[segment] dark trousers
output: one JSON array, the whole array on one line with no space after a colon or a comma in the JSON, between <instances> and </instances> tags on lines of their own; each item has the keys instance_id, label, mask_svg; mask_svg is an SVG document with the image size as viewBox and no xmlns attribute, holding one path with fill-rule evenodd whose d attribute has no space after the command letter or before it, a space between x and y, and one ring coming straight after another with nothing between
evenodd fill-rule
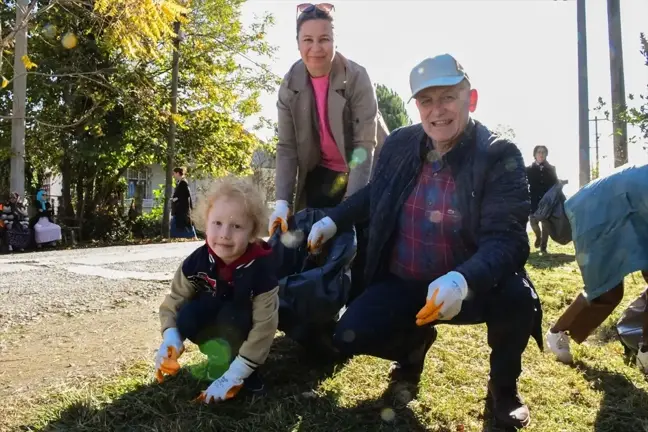
<instances>
[{"instance_id":1,"label":"dark trousers","mask_svg":"<svg viewBox=\"0 0 648 432\"><path fill-rule=\"evenodd\" d=\"M371 285L351 304L339 321L334 336L335 346L346 356L365 354L399 362L404 366L423 366L415 363L423 361L426 349L433 335L430 326L419 327L415 323L415 315L425 305L428 283L405 281L389 275L385 280ZM495 385L514 385L521 372L521 358L530 337L534 318L533 291L521 275L513 274L497 286L485 293L475 293L462 303L461 312L450 321L437 321L431 325L444 324L457 325L487 323L488 343L491 348L490 365L490 376Z\"/></svg>"},{"instance_id":2,"label":"dark trousers","mask_svg":"<svg viewBox=\"0 0 648 432\"><path fill-rule=\"evenodd\" d=\"M310 208L327 208L337 206L344 198L346 191L348 179L348 174L330 170L321 166L318 166L307 174L304 190L306 197L306 205Z\"/></svg>"},{"instance_id":3,"label":"dark trousers","mask_svg":"<svg viewBox=\"0 0 648 432\"><path fill-rule=\"evenodd\" d=\"M538 221L537 219L532 216L530 218L530 225L536 237L536 245L538 242L540 247L543 251L547 248L549 236L549 231L546 226L545 222Z\"/></svg>"},{"instance_id":4,"label":"dark trousers","mask_svg":"<svg viewBox=\"0 0 648 432\"><path fill-rule=\"evenodd\" d=\"M198 345L201 351L208 356L210 362L225 367L231 363L237 355L242 344L246 339L252 327L251 307L247 308L237 307L234 302L225 300L208 292L203 292L182 307L178 313L176 322L179 333L183 337Z\"/></svg>"}]
</instances>

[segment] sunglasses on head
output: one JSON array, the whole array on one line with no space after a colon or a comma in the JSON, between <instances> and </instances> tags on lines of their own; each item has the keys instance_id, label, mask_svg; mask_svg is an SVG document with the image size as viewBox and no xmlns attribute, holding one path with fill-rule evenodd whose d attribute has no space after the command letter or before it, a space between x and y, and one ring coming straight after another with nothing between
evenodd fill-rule
<instances>
[{"instance_id":1,"label":"sunglasses on head","mask_svg":"<svg viewBox=\"0 0 648 432\"><path fill-rule=\"evenodd\" d=\"M333 12L335 8L333 4L329 3L320 3L316 4L308 3L302 3L297 6L297 18L303 13L307 13L311 12L315 9L318 9L324 12L328 13Z\"/></svg>"}]
</instances>

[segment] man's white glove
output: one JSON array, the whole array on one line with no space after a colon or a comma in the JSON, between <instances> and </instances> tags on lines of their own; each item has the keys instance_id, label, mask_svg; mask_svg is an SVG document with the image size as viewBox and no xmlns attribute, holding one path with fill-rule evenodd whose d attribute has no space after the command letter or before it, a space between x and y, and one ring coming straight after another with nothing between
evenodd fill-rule
<instances>
[{"instance_id":1,"label":"man's white glove","mask_svg":"<svg viewBox=\"0 0 648 432\"><path fill-rule=\"evenodd\" d=\"M235 397L243 386L244 380L252 374L255 370L255 366L240 356L237 356L231 364L229 368L221 377L216 380L208 387L206 391L202 392L198 399L208 404L212 402L224 401Z\"/></svg>"},{"instance_id":2,"label":"man's white glove","mask_svg":"<svg viewBox=\"0 0 648 432\"><path fill-rule=\"evenodd\" d=\"M427 324L436 320L450 320L460 312L462 303L468 294L468 286L464 277L460 272L452 271L435 280L429 284L427 298L425 306L420 310L416 316L416 324L420 326Z\"/></svg>"},{"instance_id":3,"label":"man's white glove","mask_svg":"<svg viewBox=\"0 0 648 432\"><path fill-rule=\"evenodd\" d=\"M333 237L337 231L337 226L329 216L323 218L314 224L311 229L308 238L307 246L309 251L312 253L319 253L321 246Z\"/></svg>"},{"instance_id":4,"label":"man's white glove","mask_svg":"<svg viewBox=\"0 0 648 432\"><path fill-rule=\"evenodd\" d=\"M177 361L184 351L184 346L183 341L177 328L168 328L163 333L163 341L156 355L155 368L156 377L160 383L164 378L164 374L175 375L181 367Z\"/></svg>"},{"instance_id":5,"label":"man's white glove","mask_svg":"<svg viewBox=\"0 0 648 432\"><path fill-rule=\"evenodd\" d=\"M278 200L275 204L275 208L269 219L269 227L268 225L269 236L272 236L274 232L277 228L280 228L282 233L288 232L288 224L287 222L289 214L289 206L287 201L283 200Z\"/></svg>"}]
</instances>

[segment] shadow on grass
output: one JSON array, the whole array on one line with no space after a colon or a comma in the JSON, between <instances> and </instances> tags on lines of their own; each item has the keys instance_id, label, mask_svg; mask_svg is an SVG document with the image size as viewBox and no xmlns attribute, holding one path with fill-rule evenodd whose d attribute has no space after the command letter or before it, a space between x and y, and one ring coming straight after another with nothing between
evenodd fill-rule
<instances>
[{"instance_id":1,"label":"shadow on grass","mask_svg":"<svg viewBox=\"0 0 648 432\"><path fill-rule=\"evenodd\" d=\"M536 251L531 253L528 259L527 263L531 266L536 269L551 269L562 266L575 261L575 256L570 254L559 253L549 254L542 254Z\"/></svg>"},{"instance_id":2,"label":"shadow on grass","mask_svg":"<svg viewBox=\"0 0 648 432\"><path fill-rule=\"evenodd\" d=\"M381 399L364 402L349 408L338 406L338 396L333 393L323 394L312 391L343 364L316 365L300 355L298 347L286 337L276 339L272 354L262 372L268 394L260 397L240 393L236 400L209 406L193 401L210 383L199 378L203 364L184 367L177 376L168 378L164 383L149 382L138 386L125 393L113 390L120 382L111 385L115 396L111 398L110 386L63 404L60 410L51 410L48 416L51 420L44 425L25 425L21 430L62 431L167 431L171 432L190 431L225 431L229 432L284 431L322 432L337 431L427 431L408 408L387 413L388 418L393 414L393 421L385 422L381 417L385 405Z\"/></svg>"},{"instance_id":3,"label":"shadow on grass","mask_svg":"<svg viewBox=\"0 0 648 432\"><path fill-rule=\"evenodd\" d=\"M619 341L619 337L617 329L617 320L609 320L601 325L592 336L588 339L590 343L597 345L602 345Z\"/></svg>"},{"instance_id":4,"label":"shadow on grass","mask_svg":"<svg viewBox=\"0 0 648 432\"><path fill-rule=\"evenodd\" d=\"M641 431L645 430L648 425L648 394L643 390L638 388L625 375L609 370L595 368L582 362L576 362L575 366L582 372L585 379L590 382L593 388L604 393L598 414L594 423L594 432Z\"/></svg>"}]
</instances>

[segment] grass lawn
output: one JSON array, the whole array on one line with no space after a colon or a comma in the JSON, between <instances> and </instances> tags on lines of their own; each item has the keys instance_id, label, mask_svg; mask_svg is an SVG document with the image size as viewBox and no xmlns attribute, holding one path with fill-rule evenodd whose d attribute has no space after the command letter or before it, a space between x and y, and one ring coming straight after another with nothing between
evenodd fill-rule
<instances>
[{"instance_id":1,"label":"grass lawn","mask_svg":"<svg viewBox=\"0 0 648 432\"><path fill-rule=\"evenodd\" d=\"M493 430L484 414L489 351L485 326L457 327L441 326L437 341L429 352L419 397L404 408L392 408L380 398L387 385L388 362L370 357L358 357L333 371L326 371L304 362L290 341L278 338L264 373L270 393L261 399L246 398L208 407L191 401L208 385L193 378L203 359L194 349L183 357L185 366L182 373L159 386L154 380L152 363L134 365L112 379L46 395L24 409L23 430L136 431L306 431L482 431ZM520 381L520 389L531 409L532 425L526 430L547 432L582 431L613 432L648 431L648 386L644 377L633 364L624 363L623 348L615 338L613 326L622 310L639 294L644 284L640 274L627 276L626 297L614 315L583 346L574 346L576 364L573 368L556 362L551 355L540 353L534 341L530 340L524 359L524 371ZM544 304L544 331L579 291L582 283L571 246L563 247L551 244L548 258L532 254L527 266Z\"/></svg>"}]
</instances>

